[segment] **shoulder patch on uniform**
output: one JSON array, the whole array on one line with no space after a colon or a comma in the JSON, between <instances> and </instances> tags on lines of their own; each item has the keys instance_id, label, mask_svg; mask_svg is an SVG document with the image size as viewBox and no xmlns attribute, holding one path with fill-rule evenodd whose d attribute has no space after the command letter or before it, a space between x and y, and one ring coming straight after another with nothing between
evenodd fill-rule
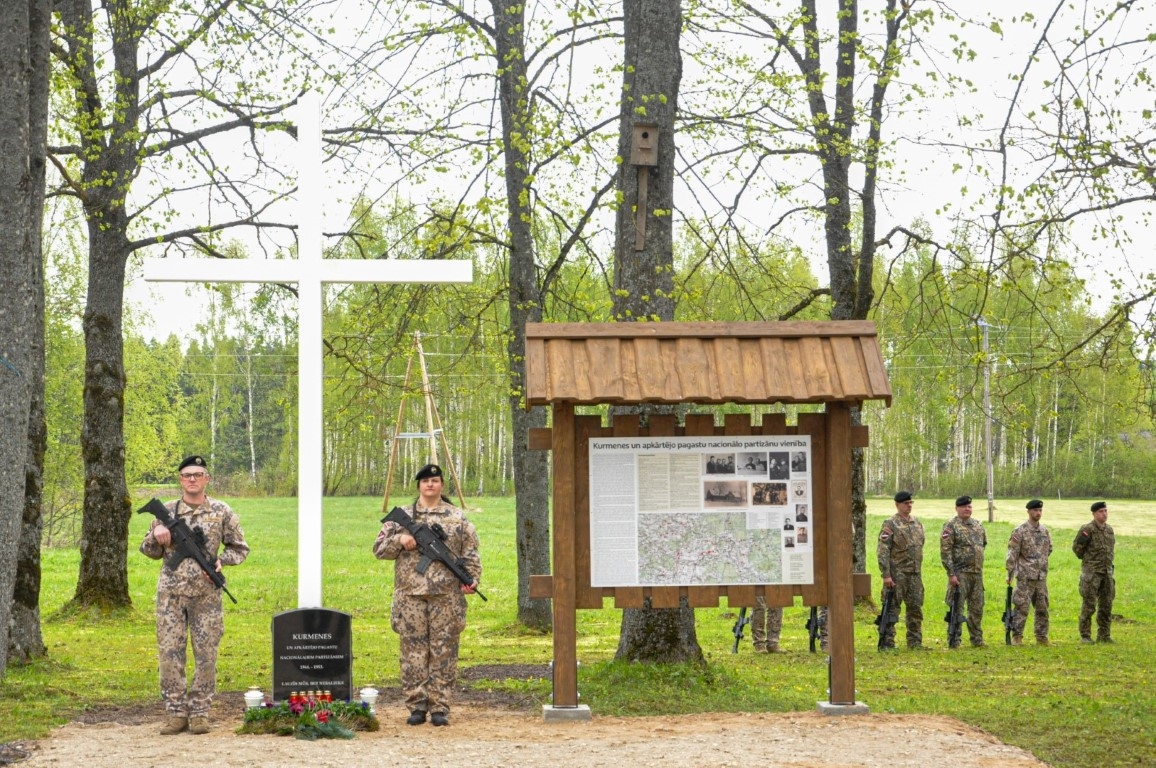
<instances>
[{"instance_id":1,"label":"shoulder patch on uniform","mask_svg":"<svg viewBox=\"0 0 1156 768\"><path fill-rule=\"evenodd\" d=\"M880 531L879 539L881 542L885 542L889 540L891 533L890 529L884 528Z\"/></svg>"},{"instance_id":2,"label":"shoulder patch on uniform","mask_svg":"<svg viewBox=\"0 0 1156 768\"><path fill-rule=\"evenodd\" d=\"M944 528L941 537L941 539L946 539L950 537L951 535L951 530L948 528Z\"/></svg>"}]
</instances>

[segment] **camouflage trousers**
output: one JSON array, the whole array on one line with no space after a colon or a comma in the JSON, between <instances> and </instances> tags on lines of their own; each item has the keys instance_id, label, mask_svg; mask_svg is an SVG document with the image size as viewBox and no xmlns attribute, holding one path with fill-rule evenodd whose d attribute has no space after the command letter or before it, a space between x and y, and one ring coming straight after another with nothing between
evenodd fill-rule
<instances>
[{"instance_id":1,"label":"camouflage trousers","mask_svg":"<svg viewBox=\"0 0 1156 768\"><path fill-rule=\"evenodd\" d=\"M769 646L778 646L781 634L783 614L783 607L769 607L763 597L756 597L756 605L751 609L750 621L752 641L756 649L765 649Z\"/></svg>"},{"instance_id":2,"label":"camouflage trousers","mask_svg":"<svg viewBox=\"0 0 1156 768\"><path fill-rule=\"evenodd\" d=\"M883 647L895 647L896 628L899 618L901 604L906 608L906 644L910 648L922 645L922 636L921 632L923 617L924 589L920 573L892 573L895 586L895 594L888 619L886 632L882 640ZM881 592L881 606L884 599Z\"/></svg>"},{"instance_id":3,"label":"camouflage trousers","mask_svg":"<svg viewBox=\"0 0 1156 768\"><path fill-rule=\"evenodd\" d=\"M1034 607L1035 613L1034 631L1037 640L1047 640L1049 632L1049 597L1046 576L1038 579L1018 579L1012 597L1014 614L1012 631L1013 637L1022 639L1026 625L1029 609Z\"/></svg>"},{"instance_id":4,"label":"camouflage trousers","mask_svg":"<svg viewBox=\"0 0 1156 768\"><path fill-rule=\"evenodd\" d=\"M978 646L984 643L982 623L985 600L984 585L982 573L960 573L958 577L961 599L967 610L967 626L971 644ZM948 596L945 600L950 606L950 586Z\"/></svg>"},{"instance_id":5,"label":"camouflage trousers","mask_svg":"<svg viewBox=\"0 0 1156 768\"><path fill-rule=\"evenodd\" d=\"M1097 639L1102 640L1110 639L1111 615L1115 592L1113 575L1106 573L1090 573L1081 572L1079 590L1082 600L1082 605L1079 615L1079 630L1081 638L1091 639L1091 616L1095 613L1097 626Z\"/></svg>"},{"instance_id":6,"label":"camouflage trousers","mask_svg":"<svg viewBox=\"0 0 1156 768\"><path fill-rule=\"evenodd\" d=\"M220 594L215 592L196 597L176 596L159 592L157 598L156 627L161 694L166 710L171 716L200 716L208 714L216 686L216 666L219 643L224 633L224 621ZM190 637L194 655L194 672L192 686L188 685L186 668L187 650Z\"/></svg>"},{"instance_id":7,"label":"camouflage trousers","mask_svg":"<svg viewBox=\"0 0 1156 768\"><path fill-rule=\"evenodd\" d=\"M458 593L442 595L394 595L391 613L391 627L400 637L400 679L407 709L449 713L456 676L460 634L466 625L466 602L464 596Z\"/></svg>"}]
</instances>

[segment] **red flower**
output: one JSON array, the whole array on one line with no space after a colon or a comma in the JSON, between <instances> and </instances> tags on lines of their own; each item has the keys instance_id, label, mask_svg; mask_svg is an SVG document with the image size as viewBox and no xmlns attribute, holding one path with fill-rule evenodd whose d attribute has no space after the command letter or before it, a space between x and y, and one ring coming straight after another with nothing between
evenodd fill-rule
<instances>
[{"instance_id":1,"label":"red flower","mask_svg":"<svg viewBox=\"0 0 1156 768\"><path fill-rule=\"evenodd\" d=\"M317 720L321 723L325 724L329 722L330 716L330 712L327 710L320 710L316 715Z\"/></svg>"}]
</instances>

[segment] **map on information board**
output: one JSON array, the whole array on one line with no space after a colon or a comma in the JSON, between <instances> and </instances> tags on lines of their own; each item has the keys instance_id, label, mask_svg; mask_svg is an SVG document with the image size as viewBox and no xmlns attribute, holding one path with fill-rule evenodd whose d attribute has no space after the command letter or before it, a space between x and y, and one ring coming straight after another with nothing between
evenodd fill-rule
<instances>
[{"instance_id":1,"label":"map on information board","mask_svg":"<svg viewBox=\"0 0 1156 768\"><path fill-rule=\"evenodd\" d=\"M593 438L589 441L591 568L591 586L688 586L798 584L813 584L812 464L810 435L735 437L651 437Z\"/></svg>"}]
</instances>

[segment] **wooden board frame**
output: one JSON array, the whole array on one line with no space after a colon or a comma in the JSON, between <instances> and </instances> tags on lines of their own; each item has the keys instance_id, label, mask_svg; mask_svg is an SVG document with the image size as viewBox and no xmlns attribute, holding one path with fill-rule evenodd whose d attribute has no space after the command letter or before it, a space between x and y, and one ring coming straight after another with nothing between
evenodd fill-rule
<instances>
[{"instance_id":1,"label":"wooden board frame","mask_svg":"<svg viewBox=\"0 0 1156 768\"><path fill-rule=\"evenodd\" d=\"M870 593L870 578L865 574L852 574L851 473L851 448L866 445L866 428L851 426L849 405L829 402L824 413L800 414L797 426L788 426L782 414L767 414L757 426L749 414L726 414L723 425L716 427L713 414L688 414L680 427L673 416L652 416L644 429L637 416L617 416L610 427L603 426L599 416L576 415L573 403L553 404L551 428L530 434L531 447L550 447L553 462L553 575L531 577L531 597L553 599L553 707L578 707L576 610L603 608L605 598L611 598L616 608L641 608L648 597L654 608L674 608L683 597L692 608L717 607L724 596L729 607L752 606L760 595L771 606L792 606L799 597L804 606L828 605L830 665L829 701L833 704L855 704L853 597ZM590 580L589 440L594 437L795 435L804 433L811 437L814 583L803 585L741 585L642 587L591 587Z\"/></svg>"}]
</instances>

